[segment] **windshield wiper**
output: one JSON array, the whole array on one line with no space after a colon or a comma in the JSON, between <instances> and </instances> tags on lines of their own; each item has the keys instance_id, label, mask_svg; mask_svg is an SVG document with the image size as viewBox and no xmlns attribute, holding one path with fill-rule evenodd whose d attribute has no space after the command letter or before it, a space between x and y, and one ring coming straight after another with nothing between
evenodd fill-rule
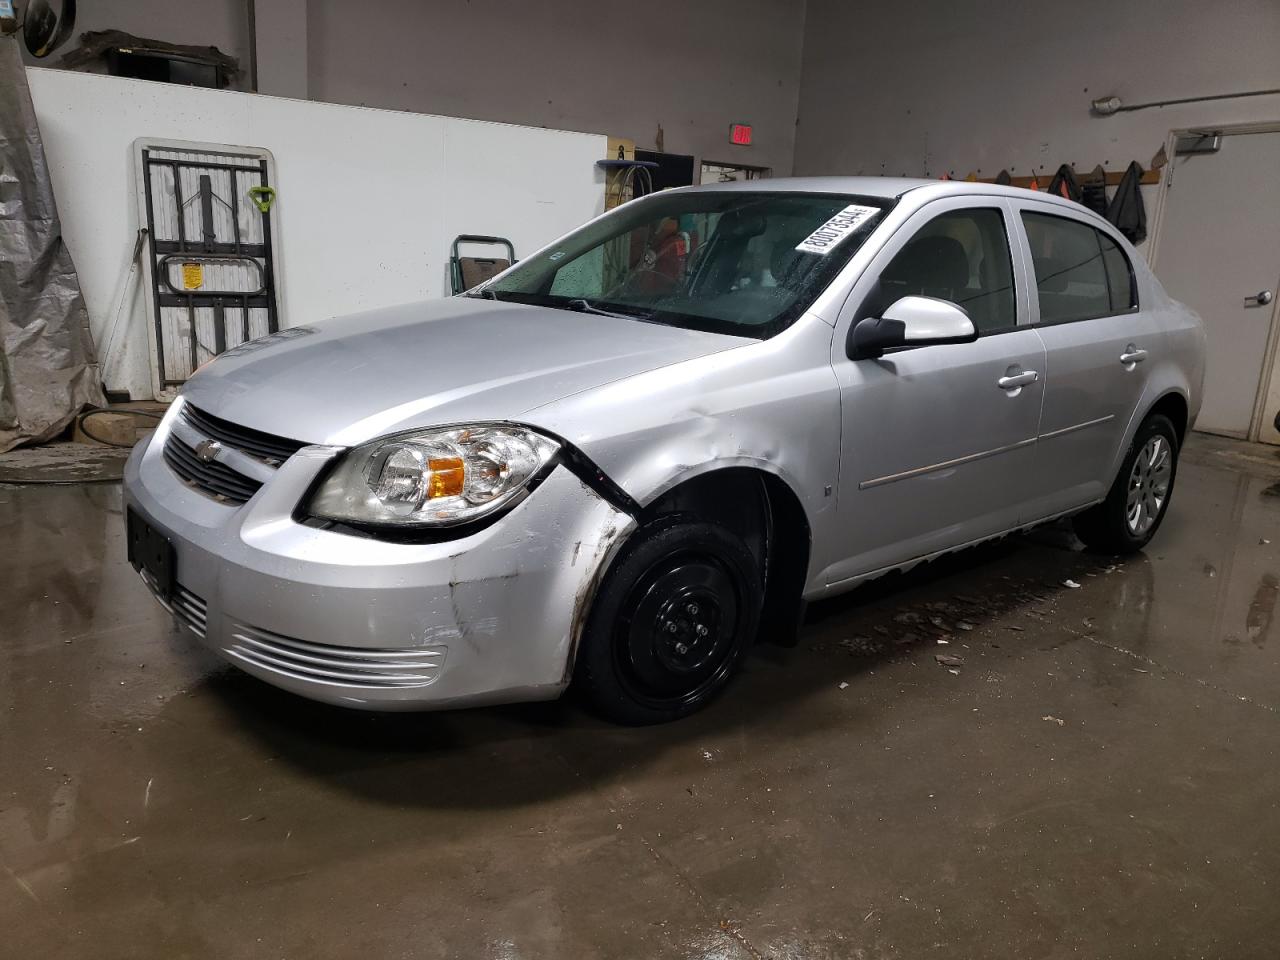
<instances>
[{"instance_id":1,"label":"windshield wiper","mask_svg":"<svg viewBox=\"0 0 1280 960\"><path fill-rule=\"evenodd\" d=\"M622 319L632 319L644 321L650 320L654 314L641 311L631 312L625 312L604 309L593 304L589 300L582 298L570 299L565 304L565 309Z\"/></svg>"},{"instance_id":2,"label":"windshield wiper","mask_svg":"<svg viewBox=\"0 0 1280 960\"><path fill-rule=\"evenodd\" d=\"M496 292L487 288L483 288L473 292L467 292L464 295L470 298L475 298L490 299L496 301L500 300Z\"/></svg>"}]
</instances>

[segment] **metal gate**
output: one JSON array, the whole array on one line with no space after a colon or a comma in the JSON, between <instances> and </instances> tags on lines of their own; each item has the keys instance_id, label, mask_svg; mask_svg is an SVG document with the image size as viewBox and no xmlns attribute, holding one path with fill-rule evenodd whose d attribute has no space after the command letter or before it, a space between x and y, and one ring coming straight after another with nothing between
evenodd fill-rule
<instances>
[{"instance_id":1,"label":"metal gate","mask_svg":"<svg viewBox=\"0 0 1280 960\"><path fill-rule=\"evenodd\" d=\"M152 346L153 387L157 398L168 398L206 360L244 342L279 330L270 208L275 194L269 176L269 155L265 150L178 149L173 144L142 143L138 155L149 244L149 336Z\"/></svg>"}]
</instances>

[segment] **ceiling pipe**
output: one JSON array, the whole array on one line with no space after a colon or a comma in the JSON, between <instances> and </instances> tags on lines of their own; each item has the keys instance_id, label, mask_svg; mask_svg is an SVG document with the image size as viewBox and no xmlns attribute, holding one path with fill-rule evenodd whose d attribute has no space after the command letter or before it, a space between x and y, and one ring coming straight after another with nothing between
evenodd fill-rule
<instances>
[{"instance_id":1,"label":"ceiling pipe","mask_svg":"<svg viewBox=\"0 0 1280 960\"><path fill-rule=\"evenodd\" d=\"M1244 92L1184 98L1127 105L1118 97L1112 96L1095 99L1091 103L1093 114L1100 116L1108 116L1123 112L1129 112L1157 107L1231 99L1280 94L1280 88Z\"/></svg>"}]
</instances>

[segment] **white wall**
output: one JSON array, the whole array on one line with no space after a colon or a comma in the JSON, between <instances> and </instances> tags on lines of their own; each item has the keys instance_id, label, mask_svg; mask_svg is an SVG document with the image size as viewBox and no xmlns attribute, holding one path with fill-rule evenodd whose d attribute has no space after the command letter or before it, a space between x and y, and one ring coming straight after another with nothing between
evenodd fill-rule
<instances>
[{"instance_id":1,"label":"white wall","mask_svg":"<svg viewBox=\"0 0 1280 960\"><path fill-rule=\"evenodd\" d=\"M593 165L607 146L600 136L206 90L63 71L32 69L27 72L50 166L65 237L80 275L95 339L101 348L121 297L138 226L132 142L139 137L212 142L268 148L275 157L278 193L273 212L281 252L280 277L284 326L444 294L449 241L461 232L508 235L522 256L603 210L603 178ZM123 321L129 330L121 357L102 358L109 389L128 389L135 398L150 395L149 363L141 285L135 280Z\"/></svg>"},{"instance_id":2,"label":"white wall","mask_svg":"<svg viewBox=\"0 0 1280 960\"><path fill-rule=\"evenodd\" d=\"M516 3L511 0L371 0L309 0L309 96L316 99L589 131L634 139L641 148L652 149L659 124L664 128L665 150L709 160L771 167L778 176L791 172L805 0L654 0L632 5L591 0ZM755 143L747 148L729 144L729 125L735 122L754 123Z\"/></svg>"},{"instance_id":3,"label":"white wall","mask_svg":"<svg viewBox=\"0 0 1280 960\"><path fill-rule=\"evenodd\" d=\"M976 168L984 178L1007 168L1016 175L1054 171L1064 161L1090 170L1099 162L1119 171L1135 158L1146 168L1172 128L1280 119L1280 96L1144 110L1103 118L1090 116L1090 100L1110 94L1135 103L1280 86L1280 1L1267 0L1077 0L1067 5L1006 0L967 5L941 0L903 0L890 4L853 4L836 0L810 0L807 13L795 167L800 174L965 175Z\"/></svg>"}]
</instances>

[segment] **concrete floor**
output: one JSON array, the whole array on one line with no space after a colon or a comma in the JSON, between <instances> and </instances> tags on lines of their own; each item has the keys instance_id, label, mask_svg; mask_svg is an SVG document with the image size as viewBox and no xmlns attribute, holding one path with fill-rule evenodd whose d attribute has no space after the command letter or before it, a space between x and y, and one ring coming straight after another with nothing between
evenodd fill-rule
<instances>
[{"instance_id":1,"label":"concrete floor","mask_svg":"<svg viewBox=\"0 0 1280 960\"><path fill-rule=\"evenodd\" d=\"M1050 529L956 559L945 568L813 608L800 649L761 648L728 694L704 714L677 725L639 730L608 728L569 703L420 716L368 716L310 705L229 670L174 629L125 563L117 486L0 488L0 955L16 957L813 958L1275 957L1280 936L1280 634L1274 620L1280 577L1280 462L1271 450L1197 438L1188 448L1170 516L1148 552L1119 565L1080 552L1063 529Z\"/></svg>"}]
</instances>

